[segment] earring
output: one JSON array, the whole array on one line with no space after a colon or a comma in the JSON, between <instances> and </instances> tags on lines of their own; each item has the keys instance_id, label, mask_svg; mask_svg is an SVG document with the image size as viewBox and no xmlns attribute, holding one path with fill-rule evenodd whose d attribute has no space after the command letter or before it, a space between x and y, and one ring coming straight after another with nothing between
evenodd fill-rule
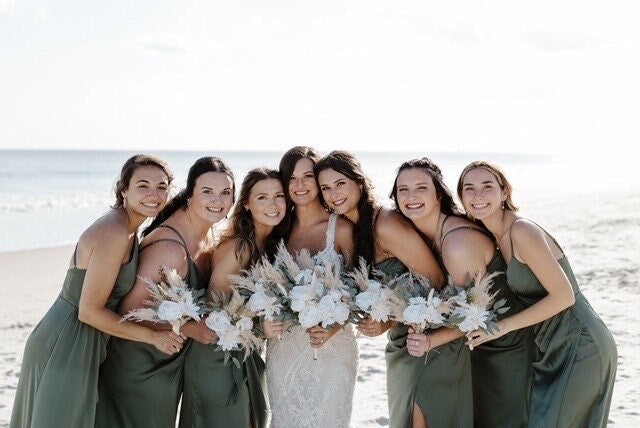
<instances>
[{"instance_id":1,"label":"earring","mask_svg":"<svg viewBox=\"0 0 640 428\"><path fill-rule=\"evenodd\" d=\"M504 210L505 206L504 201L502 201L501 208L502 209Z\"/></svg>"},{"instance_id":2,"label":"earring","mask_svg":"<svg viewBox=\"0 0 640 428\"><path fill-rule=\"evenodd\" d=\"M123 197L122 207L126 209L128 205L127 197L124 194Z\"/></svg>"},{"instance_id":3,"label":"earring","mask_svg":"<svg viewBox=\"0 0 640 428\"><path fill-rule=\"evenodd\" d=\"M191 200L189 197L187 200L187 207L189 207L191 202Z\"/></svg>"}]
</instances>

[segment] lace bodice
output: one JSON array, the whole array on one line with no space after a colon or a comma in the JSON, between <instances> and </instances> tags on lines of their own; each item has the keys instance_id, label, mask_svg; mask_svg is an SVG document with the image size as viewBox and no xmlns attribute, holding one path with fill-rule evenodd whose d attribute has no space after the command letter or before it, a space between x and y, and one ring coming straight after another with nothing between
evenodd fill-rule
<instances>
[{"instance_id":1,"label":"lace bodice","mask_svg":"<svg viewBox=\"0 0 640 428\"><path fill-rule=\"evenodd\" d=\"M353 394L358 364L358 349L352 326L349 323L318 349L318 359L314 360L309 336L305 329L299 325L293 326L278 338L271 339L267 342L266 363L267 385L272 416L271 427L276 428L300 427L319 428L345 428L349 426L351 415ZM337 214L332 214L328 221L325 248L314 256L315 261L327 260L333 263L343 258L335 249L335 233Z\"/></svg>"}]
</instances>

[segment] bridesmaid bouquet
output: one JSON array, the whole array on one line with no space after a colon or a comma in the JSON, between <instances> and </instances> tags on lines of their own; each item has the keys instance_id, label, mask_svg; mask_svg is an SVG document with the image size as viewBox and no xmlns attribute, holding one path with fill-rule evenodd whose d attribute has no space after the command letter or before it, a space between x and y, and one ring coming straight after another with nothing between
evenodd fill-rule
<instances>
[{"instance_id":1,"label":"bridesmaid bouquet","mask_svg":"<svg viewBox=\"0 0 640 428\"><path fill-rule=\"evenodd\" d=\"M240 369L240 363L238 359L232 356L231 352L244 350L244 357L243 361L255 350L261 346L263 341L254 332L254 325L252 319L256 314L247 307L245 300L235 288L231 294L225 293L211 292L213 309L205 320L205 324L218 335L217 350L221 350L225 352L225 365L231 359L236 366Z\"/></svg>"},{"instance_id":2,"label":"bridesmaid bouquet","mask_svg":"<svg viewBox=\"0 0 640 428\"><path fill-rule=\"evenodd\" d=\"M397 321L410 326L417 332L421 332L430 329L450 325L449 315L451 314L453 307L452 302L443 298L437 290L431 286L429 280L424 277L409 273L406 273L395 278L396 285L393 289L394 297L392 298L394 319Z\"/></svg>"},{"instance_id":3,"label":"bridesmaid bouquet","mask_svg":"<svg viewBox=\"0 0 640 428\"><path fill-rule=\"evenodd\" d=\"M234 286L238 288L241 294L248 298L247 307L263 319L269 321L283 321L295 318L295 314L290 310L289 303L289 294L291 287L291 283L287 278L283 270L279 268L278 264L271 264L266 257L263 257L249 269L244 271L239 275L230 275L229 278Z\"/></svg>"},{"instance_id":4,"label":"bridesmaid bouquet","mask_svg":"<svg viewBox=\"0 0 640 428\"><path fill-rule=\"evenodd\" d=\"M449 278L449 284L444 291L454 308L450 321L459 329L466 333L474 330L481 329L490 333L497 330L496 323L498 314L502 314L510 309L506 305L506 299L494 300L498 292L492 292L493 278L504 272L495 272L489 275L477 276L474 281L469 277L467 280L467 287L459 287L452 283L451 278Z\"/></svg>"},{"instance_id":5,"label":"bridesmaid bouquet","mask_svg":"<svg viewBox=\"0 0 640 428\"><path fill-rule=\"evenodd\" d=\"M352 306L351 318L352 322L357 323L365 317L370 317L373 321L384 322L388 321L391 317L395 306L393 290L388 285L376 280L369 278L369 269L364 259L360 257L359 266L348 273L345 282L352 285L356 292Z\"/></svg>"},{"instance_id":6,"label":"bridesmaid bouquet","mask_svg":"<svg viewBox=\"0 0 640 428\"><path fill-rule=\"evenodd\" d=\"M122 317L121 322L126 320L158 322L165 322L170 324L174 333L179 334L181 326L190 320L199 321L205 309L200 306L199 299L204 295L204 290L191 290L175 269L162 266L159 271L161 276L161 280L157 283L145 278L140 278L146 283L150 298L144 302L149 307L132 310Z\"/></svg>"}]
</instances>

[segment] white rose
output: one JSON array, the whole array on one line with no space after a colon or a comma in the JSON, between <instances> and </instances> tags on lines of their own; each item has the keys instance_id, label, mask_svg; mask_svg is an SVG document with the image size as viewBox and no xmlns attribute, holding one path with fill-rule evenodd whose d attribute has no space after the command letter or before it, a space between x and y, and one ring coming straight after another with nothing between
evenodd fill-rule
<instances>
[{"instance_id":1,"label":"white rose","mask_svg":"<svg viewBox=\"0 0 640 428\"><path fill-rule=\"evenodd\" d=\"M226 331L231 328L231 322L229 316L223 311L215 311L210 314L205 321L206 326L220 335L221 333Z\"/></svg>"},{"instance_id":2,"label":"white rose","mask_svg":"<svg viewBox=\"0 0 640 428\"><path fill-rule=\"evenodd\" d=\"M159 306L157 312L158 318L165 321L175 321L179 319L183 316L182 306L180 303L169 301L163 301Z\"/></svg>"},{"instance_id":3,"label":"white rose","mask_svg":"<svg viewBox=\"0 0 640 428\"><path fill-rule=\"evenodd\" d=\"M236 322L236 324L237 328L241 331L248 331L252 329L253 327L253 322L250 318L246 317L242 317L241 319Z\"/></svg>"}]
</instances>

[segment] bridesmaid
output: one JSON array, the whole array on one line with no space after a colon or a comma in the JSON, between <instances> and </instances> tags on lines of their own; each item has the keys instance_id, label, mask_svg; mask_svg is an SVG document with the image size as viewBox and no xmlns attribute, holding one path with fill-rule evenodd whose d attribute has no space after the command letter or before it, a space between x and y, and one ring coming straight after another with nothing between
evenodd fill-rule
<instances>
[{"instance_id":1,"label":"bridesmaid","mask_svg":"<svg viewBox=\"0 0 640 428\"><path fill-rule=\"evenodd\" d=\"M507 283L527 309L498 321L499 330L493 334L476 331L467 334L471 349L489 341L494 341L511 332L530 326L534 326L537 350L533 367L533 384L531 394L529 427L569 426L592 427L606 427L616 371L617 351L612 335L581 293L567 258L560 246L546 231L532 221L519 216L512 200L512 187L500 167L480 160L465 167L458 181L458 193L469 215L483 223L494 236L507 263Z\"/></svg>"},{"instance_id":2,"label":"bridesmaid","mask_svg":"<svg viewBox=\"0 0 640 428\"><path fill-rule=\"evenodd\" d=\"M216 157L204 157L197 160L189 169L186 188L180 191L160 213L144 232L145 237L141 243L138 277L131 291L124 298L119 312L123 314L133 309L143 307L149 296L145 279L159 281L159 268L163 266L175 269L192 289L206 288L209 269L208 249L211 242L211 226L225 217L233 198L233 176L224 163ZM187 343L183 351L172 356L167 356L146 345L126 340L113 340L109 346L107 358L100 371L100 400L97 408L96 427L174 427L180 394L182 390L184 355L191 343ZM192 321L182 326L182 334L203 343L213 343L216 335L201 322L197 323ZM154 324L155 328L170 329L166 324Z\"/></svg>"},{"instance_id":3,"label":"bridesmaid","mask_svg":"<svg viewBox=\"0 0 640 428\"><path fill-rule=\"evenodd\" d=\"M180 419L180 427L246 427L263 428L267 425L268 411L264 381L264 362L255 353L247 358L240 370L232 362L224 363L224 353L210 346L195 343L187 352L183 398ZM228 278L229 274L237 274L243 269L247 269L265 253L274 254L278 239L271 232L284 218L286 211L286 200L278 172L267 168L257 168L248 172L241 186L239 197L230 219L230 229L223 235L222 240L211 256L211 263L214 268L209 283L209 289L222 293L230 293L233 287Z\"/></svg>"},{"instance_id":4,"label":"bridesmaid","mask_svg":"<svg viewBox=\"0 0 640 428\"><path fill-rule=\"evenodd\" d=\"M358 348L351 324L344 326L337 325L331 330L316 326L307 331L298 325L291 327L285 331L285 323L264 321L265 333L268 338L266 355L267 361L266 371L272 416L271 427L309 426L320 427L348 427L352 410L352 402L358 363ZM287 248L294 253L306 249L313 255L333 260L343 257L349 266L353 252L353 226L351 222L328 212L319 200L319 189L314 171L319 155L312 147L297 146L286 152L280 161L279 169L288 203L291 208L283 221L278 227L282 229ZM312 362L312 348L318 348L318 359ZM281 335L279 340L274 339L277 335Z\"/></svg>"},{"instance_id":5,"label":"bridesmaid","mask_svg":"<svg viewBox=\"0 0 640 428\"><path fill-rule=\"evenodd\" d=\"M523 306L506 284L505 263L491 236L485 229L469 221L460 212L438 166L427 158L406 161L399 167L391 195L397 210L405 216L433 243L432 248L454 284L465 285L469 277L498 273L493 282L493 291L499 292L497 299L506 298L509 311L500 317L510 316L523 310ZM494 341L475 348L471 355L474 414L474 427L526 427L528 419L528 408L531 373L530 367L533 355L533 342L530 328L509 333ZM459 330L443 328L428 335L421 333L411 333L408 338L410 354L419 357L430 351L432 341L440 343L458 339L464 335Z\"/></svg>"},{"instance_id":6,"label":"bridesmaid","mask_svg":"<svg viewBox=\"0 0 640 428\"><path fill-rule=\"evenodd\" d=\"M182 338L168 331L161 332L130 322L120 322L120 316L115 312L123 295L134 285L138 256L137 229L147 218L155 216L167 201L169 187L173 177L166 163L159 158L136 154L125 162L115 189L116 201L111 210L94 222L81 236L78 242L59 297L30 335L26 344L10 427L54 427L93 426L98 395L98 370L105 357L108 334L145 343L151 348L170 355L182 348Z\"/></svg>"},{"instance_id":7,"label":"bridesmaid","mask_svg":"<svg viewBox=\"0 0 640 428\"><path fill-rule=\"evenodd\" d=\"M444 283L442 270L427 245L410 223L394 210L383 208L375 200L371 183L362 170L359 162L350 152L334 151L320 160L316 166L322 197L330 209L349 218L354 224L355 257L362 257L377 269L391 276L402 274L408 269L428 277L435 285ZM391 328L386 352L387 368L387 384L391 427L424 427L428 422L431 427L460 425L465 426L472 423L471 383L468 351L461 342L437 354L425 365L424 360L410 356L406 348L407 326L400 325ZM365 320L359 328L366 336L377 336L391 327L391 322L386 324Z\"/></svg>"}]
</instances>

